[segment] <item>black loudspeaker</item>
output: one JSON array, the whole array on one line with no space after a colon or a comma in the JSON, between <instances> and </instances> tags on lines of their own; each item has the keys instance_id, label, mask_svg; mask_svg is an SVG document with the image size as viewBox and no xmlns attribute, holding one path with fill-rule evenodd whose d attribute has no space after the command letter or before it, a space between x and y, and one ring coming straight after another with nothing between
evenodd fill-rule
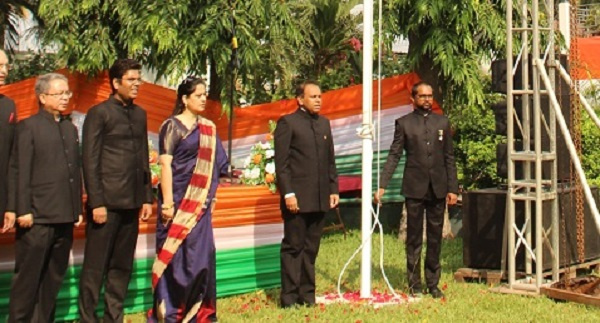
<instances>
[{"instance_id":1,"label":"black loudspeaker","mask_svg":"<svg viewBox=\"0 0 600 323\"><path fill-rule=\"evenodd\" d=\"M508 168L507 143L499 143L496 148L497 171L497 175L499 178L508 179ZM515 178L523 178L523 163L515 163ZM523 148L522 140L515 140L515 149L520 150Z\"/></svg>"},{"instance_id":2,"label":"black loudspeaker","mask_svg":"<svg viewBox=\"0 0 600 323\"><path fill-rule=\"evenodd\" d=\"M503 93L507 93L507 68L505 59L492 61L491 68L492 81L491 88L493 92ZM559 72L556 70L555 75L556 92L562 95L569 95L570 91L570 87L566 83L560 76ZM521 67L522 61L521 59L514 74L513 80L514 88L519 89L523 88ZM530 56L528 63L529 68L528 71L529 89L533 89L533 68L532 61ZM569 69L568 64L568 59L566 55L561 55L560 58L561 65L566 69L568 74ZM543 82L540 78L540 85L542 89L545 89ZM513 63L516 62L516 57L513 58ZM548 68L545 69L548 73Z\"/></svg>"},{"instance_id":3,"label":"black loudspeaker","mask_svg":"<svg viewBox=\"0 0 600 323\"><path fill-rule=\"evenodd\" d=\"M508 115L507 104L506 100L503 100L492 105L492 111L494 112L495 120L495 134L506 136L507 134L507 119ZM516 113L520 120L522 113L522 101L520 97L515 97L513 105ZM518 131L516 120L514 118L513 122L515 129L514 135L516 139L521 139L522 135L521 131Z\"/></svg>"},{"instance_id":4,"label":"black loudspeaker","mask_svg":"<svg viewBox=\"0 0 600 323\"><path fill-rule=\"evenodd\" d=\"M556 144L558 182L567 182L571 180L570 165L570 155L567 146L565 142L565 138L557 122L556 129ZM557 99L561 107L561 111L566 123L568 129L571 129L571 120L570 97L568 94L557 97ZM551 108L548 96L543 96L540 103L542 109L542 113L547 121L549 120L549 112ZM546 151L550 151L550 140L544 129L542 132L542 150ZM545 178L551 178L551 163L545 162L543 164L543 171ZM573 176L577 176L574 173Z\"/></svg>"},{"instance_id":5,"label":"black loudspeaker","mask_svg":"<svg viewBox=\"0 0 600 323\"><path fill-rule=\"evenodd\" d=\"M493 92L503 93L507 93L507 72L506 59L496 60L492 62L491 67L491 72L492 79L491 88ZM514 82L518 82L517 84L521 84L520 78L520 74L516 74L515 77Z\"/></svg>"},{"instance_id":6,"label":"black loudspeaker","mask_svg":"<svg viewBox=\"0 0 600 323\"><path fill-rule=\"evenodd\" d=\"M469 192L463 195L463 262L465 267L477 269L501 269L502 247L506 205L506 190L492 189L483 189ZM579 263L577 249L577 227L573 189L567 189L559 189L559 217L565 217L565 231L559 226L559 261L561 266ZM600 238L592 215L586 202L584 216L585 261L600 258ZM544 202L543 221L544 225L547 229L551 225L550 201ZM524 220L524 201L516 204L516 221L521 227ZM543 270L551 270L551 255L545 246L543 253ZM524 253L522 245L518 251L517 262L518 271L524 271ZM532 203L532 235L535 241L535 203ZM598 188L593 186L592 191L596 203L600 205L599 200ZM566 248L566 259L565 254L562 248Z\"/></svg>"},{"instance_id":7,"label":"black loudspeaker","mask_svg":"<svg viewBox=\"0 0 600 323\"><path fill-rule=\"evenodd\" d=\"M565 141L564 136L557 123L556 130L557 134L556 138L557 166L558 180L561 182L569 181L571 177L570 168L570 156ZM496 133L502 135L506 135L507 108L504 100L494 106L494 110L496 121ZM507 153L506 144L498 144L496 153L497 159L497 173L498 177L507 179ZM561 111L565 119L568 129L571 124L570 117L570 95L562 95L557 98L561 107ZM548 96L543 96L540 103L541 109L545 119L548 123L550 115L549 113L551 108ZM522 150L522 134L515 123L515 149ZM549 136L544 128L542 131L542 151L549 151L550 147ZM551 162L543 162L543 177L548 179L551 178ZM522 103L519 98L515 98L515 102L514 106L517 113L521 116ZM517 178L521 178L523 166L517 163L516 172ZM535 144L532 139L530 146L533 151L535 148ZM530 120L533 120L533 114L530 110ZM533 122L529 125L533 130ZM532 101L530 106L534 106Z\"/></svg>"}]
</instances>

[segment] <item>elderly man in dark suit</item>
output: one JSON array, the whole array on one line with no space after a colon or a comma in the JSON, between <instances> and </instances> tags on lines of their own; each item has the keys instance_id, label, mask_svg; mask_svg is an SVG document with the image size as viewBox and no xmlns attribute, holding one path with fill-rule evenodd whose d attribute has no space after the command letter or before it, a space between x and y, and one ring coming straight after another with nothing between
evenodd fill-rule
<instances>
[{"instance_id":1,"label":"elderly man in dark suit","mask_svg":"<svg viewBox=\"0 0 600 323\"><path fill-rule=\"evenodd\" d=\"M51 73L39 77L36 82L35 91L41 106L39 113L19 123L17 129L16 153L17 169L17 220L15 272L12 280L8 322L54 322L54 311L57 296L68 265L70 252L73 241L73 225L78 226L82 219L82 188L79 152L79 141L76 127L69 121L60 116L65 111L72 94L69 90L67 78L61 74Z\"/></svg>"},{"instance_id":2,"label":"elderly man in dark suit","mask_svg":"<svg viewBox=\"0 0 600 323\"><path fill-rule=\"evenodd\" d=\"M13 227L15 220L15 212L14 189L9 190L9 161L14 139L14 129L17 120L14 101L0 93L0 216L4 219L1 231L6 232ZM5 52L0 49L0 86L4 85L9 72L9 60Z\"/></svg>"},{"instance_id":3,"label":"elderly man in dark suit","mask_svg":"<svg viewBox=\"0 0 600 323\"><path fill-rule=\"evenodd\" d=\"M281 117L278 121L274 136L275 144L275 162L278 185L281 196L281 207L284 224L284 235L281 245L281 306L285 308L296 305L305 305L310 306L315 304L315 263L319 248L325 213L330 209L336 207L339 201L337 172L335 163L334 148L329 120L319 115L321 107L321 91L318 84L310 80L299 85L295 91L299 107L294 113Z\"/></svg>"},{"instance_id":4,"label":"elderly man in dark suit","mask_svg":"<svg viewBox=\"0 0 600 323\"><path fill-rule=\"evenodd\" d=\"M431 110L433 101L432 87L423 81L413 85L411 96L414 108L413 112L396 120L394 137L380 181L380 186L373 199L379 203L405 149L407 158L403 177L402 192L406 199L405 204L407 211L407 231L406 248L409 291L414 295L422 292L420 261L423 241L423 218L426 210L427 248L425 262L425 275L427 287L432 297L439 298L444 296L438 286L441 272L440 257L445 206L456 203L458 191L457 177L449 119L442 115L433 114Z\"/></svg>"},{"instance_id":5,"label":"elderly man in dark suit","mask_svg":"<svg viewBox=\"0 0 600 323\"><path fill-rule=\"evenodd\" d=\"M83 163L84 177L88 198L88 211L84 260L80 280L79 308L80 320L84 322L98 322L95 311L99 299L99 295L105 276L104 309L104 322L123 322L123 304L132 272L139 227L138 215L145 222L152 213L151 204L153 200L150 177L146 112L133 102L137 96L142 81L140 72L141 66L137 61L129 59L118 59L109 70L109 78L113 93L111 97L89 110L83 125Z\"/></svg>"}]
</instances>

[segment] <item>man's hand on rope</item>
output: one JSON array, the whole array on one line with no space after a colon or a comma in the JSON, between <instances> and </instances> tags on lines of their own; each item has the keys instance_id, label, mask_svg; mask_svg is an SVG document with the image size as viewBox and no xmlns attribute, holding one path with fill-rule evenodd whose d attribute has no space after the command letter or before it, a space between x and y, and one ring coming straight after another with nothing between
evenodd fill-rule
<instances>
[{"instance_id":1,"label":"man's hand on rope","mask_svg":"<svg viewBox=\"0 0 600 323\"><path fill-rule=\"evenodd\" d=\"M448 193L446 199L447 204L450 205L455 205L457 202L457 195L453 193Z\"/></svg>"},{"instance_id":2,"label":"man's hand on rope","mask_svg":"<svg viewBox=\"0 0 600 323\"><path fill-rule=\"evenodd\" d=\"M382 205L381 200L385 192L385 189L381 188L380 187L374 195L373 200L376 204Z\"/></svg>"},{"instance_id":3,"label":"man's hand on rope","mask_svg":"<svg viewBox=\"0 0 600 323\"><path fill-rule=\"evenodd\" d=\"M330 208L333 209L337 207L339 203L339 195L337 194L331 194L330 197Z\"/></svg>"}]
</instances>

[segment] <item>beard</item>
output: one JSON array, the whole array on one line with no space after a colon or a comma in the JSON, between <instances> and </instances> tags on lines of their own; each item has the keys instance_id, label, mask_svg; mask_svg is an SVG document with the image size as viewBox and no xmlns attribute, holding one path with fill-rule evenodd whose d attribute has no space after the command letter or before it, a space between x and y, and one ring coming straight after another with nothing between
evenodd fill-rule
<instances>
[{"instance_id":1,"label":"beard","mask_svg":"<svg viewBox=\"0 0 600 323\"><path fill-rule=\"evenodd\" d=\"M432 104L428 103L424 104L415 104L415 107L422 110L429 111L432 109Z\"/></svg>"}]
</instances>

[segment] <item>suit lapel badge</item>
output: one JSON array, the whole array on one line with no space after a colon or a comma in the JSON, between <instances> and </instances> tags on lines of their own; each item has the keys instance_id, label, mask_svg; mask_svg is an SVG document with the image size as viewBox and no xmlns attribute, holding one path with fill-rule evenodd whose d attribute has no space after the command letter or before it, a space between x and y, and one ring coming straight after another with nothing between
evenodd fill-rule
<instances>
[{"instance_id":1,"label":"suit lapel badge","mask_svg":"<svg viewBox=\"0 0 600 323\"><path fill-rule=\"evenodd\" d=\"M444 130L440 129L438 131L438 136L439 136L438 140L441 141L443 140L443 131Z\"/></svg>"},{"instance_id":2,"label":"suit lapel badge","mask_svg":"<svg viewBox=\"0 0 600 323\"><path fill-rule=\"evenodd\" d=\"M327 135L324 135L324 140L327 140Z\"/></svg>"}]
</instances>

